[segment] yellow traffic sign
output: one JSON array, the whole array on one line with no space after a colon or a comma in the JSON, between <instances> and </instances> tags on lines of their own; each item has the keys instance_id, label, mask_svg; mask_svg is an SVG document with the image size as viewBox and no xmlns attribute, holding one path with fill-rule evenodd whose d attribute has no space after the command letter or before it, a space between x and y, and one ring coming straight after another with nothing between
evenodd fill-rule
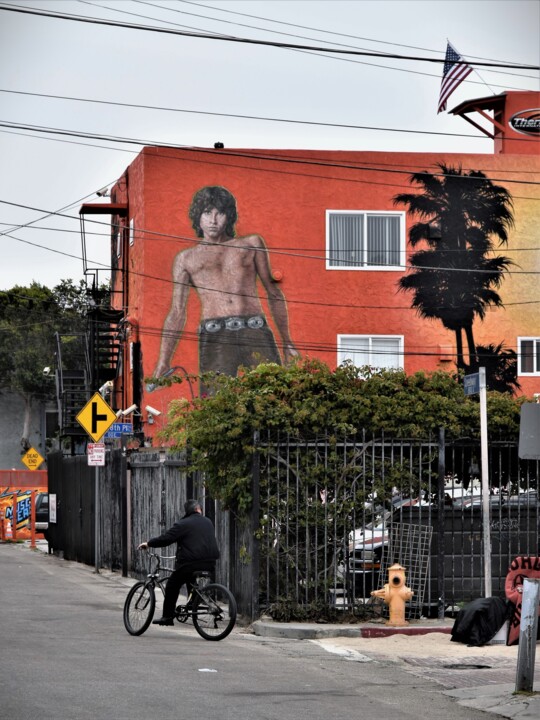
<instances>
[{"instance_id":1,"label":"yellow traffic sign","mask_svg":"<svg viewBox=\"0 0 540 720\"><path fill-rule=\"evenodd\" d=\"M21 458L23 462L29 470L37 470L44 461L44 459L37 450L36 451L33 447L28 450L26 454Z\"/></svg>"},{"instance_id":2,"label":"yellow traffic sign","mask_svg":"<svg viewBox=\"0 0 540 720\"><path fill-rule=\"evenodd\" d=\"M95 442L97 443L117 418L116 415L112 409L99 393L96 392L78 414L76 418L79 423Z\"/></svg>"}]
</instances>

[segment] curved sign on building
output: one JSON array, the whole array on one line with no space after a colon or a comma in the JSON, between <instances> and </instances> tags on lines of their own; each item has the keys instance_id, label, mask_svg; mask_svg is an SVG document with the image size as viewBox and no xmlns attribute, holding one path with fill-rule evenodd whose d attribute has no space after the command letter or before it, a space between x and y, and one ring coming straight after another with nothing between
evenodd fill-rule
<instances>
[{"instance_id":1,"label":"curved sign on building","mask_svg":"<svg viewBox=\"0 0 540 720\"><path fill-rule=\"evenodd\" d=\"M509 123L510 127L515 131L519 133L536 137L540 137L540 108L532 109L523 110L515 114L510 118Z\"/></svg>"}]
</instances>

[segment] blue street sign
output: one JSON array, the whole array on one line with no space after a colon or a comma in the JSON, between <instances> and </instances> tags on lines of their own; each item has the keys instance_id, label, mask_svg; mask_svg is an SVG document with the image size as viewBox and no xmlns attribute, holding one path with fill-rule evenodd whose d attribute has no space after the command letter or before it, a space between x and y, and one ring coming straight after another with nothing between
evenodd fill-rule
<instances>
[{"instance_id":1,"label":"blue street sign","mask_svg":"<svg viewBox=\"0 0 540 720\"><path fill-rule=\"evenodd\" d=\"M122 434L133 434L133 423L113 423L107 431L104 436L105 439L121 438Z\"/></svg>"},{"instance_id":2,"label":"blue street sign","mask_svg":"<svg viewBox=\"0 0 540 720\"><path fill-rule=\"evenodd\" d=\"M479 373L474 373L464 377L464 391L465 395L471 395L476 394L480 392L480 377Z\"/></svg>"}]
</instances>

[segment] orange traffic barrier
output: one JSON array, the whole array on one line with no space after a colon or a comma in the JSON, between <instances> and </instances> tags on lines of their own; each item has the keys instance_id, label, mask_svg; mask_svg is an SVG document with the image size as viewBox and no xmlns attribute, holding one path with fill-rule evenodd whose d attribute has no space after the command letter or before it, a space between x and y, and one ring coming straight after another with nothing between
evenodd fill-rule
<instances>
[{"instance_id":1,"label":"orange traffic barrier","mask_svg":"<svg viewBox=\"0 0 540 720\"><path fill-rule=\"evenodd\" d=\"M36 522L36 503L37 491L33 489L30 494L31 505L30 514L30 534L31 540L30 547L35 550L36 544L36 530L35 526Z\"/></svg>"},{"instance_id":2,"label":"orange traffic barrier","mask_svg":"<svg viewBox=\"0 0 540 720\"><path fill-rule=\"evenodd\" d=\"M13 505L11 522L12 532L12 538L15 542L17 538L17 523L18 507L18 503L17 494L13 494Z\"/></svg>"}]
</instances>

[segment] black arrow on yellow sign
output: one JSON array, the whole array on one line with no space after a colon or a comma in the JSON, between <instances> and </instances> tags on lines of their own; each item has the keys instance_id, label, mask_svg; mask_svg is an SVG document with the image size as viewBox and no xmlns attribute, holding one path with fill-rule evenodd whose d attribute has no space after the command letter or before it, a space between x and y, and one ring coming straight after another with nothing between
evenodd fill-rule
<instances>
[{"instance_id":1,"label":"black arrow on yellow sign","mask_svg":"<svg viewBox=\"0 0 540 720\"><path fill-rule=\"evenodd\" d=\"M106 422L108 418L106 413L99 413L98 408L98 403L92 400L91 407L91 434L93 435L98 432L98 423L104 421Z\"/></svg>"},{"instance_id":2,"label":"black arrow on yellow sign","mask_svg":"<svg viewBox=\"0 0 540 720\"><path fill-rule=\"evenodd\" d=\"M92 438L97 443L103 435L116 420L116 415L112 409L99 393L95 393L93 396L78 414L76 418L79 423Z\"/></svg>"}]
</instances>

